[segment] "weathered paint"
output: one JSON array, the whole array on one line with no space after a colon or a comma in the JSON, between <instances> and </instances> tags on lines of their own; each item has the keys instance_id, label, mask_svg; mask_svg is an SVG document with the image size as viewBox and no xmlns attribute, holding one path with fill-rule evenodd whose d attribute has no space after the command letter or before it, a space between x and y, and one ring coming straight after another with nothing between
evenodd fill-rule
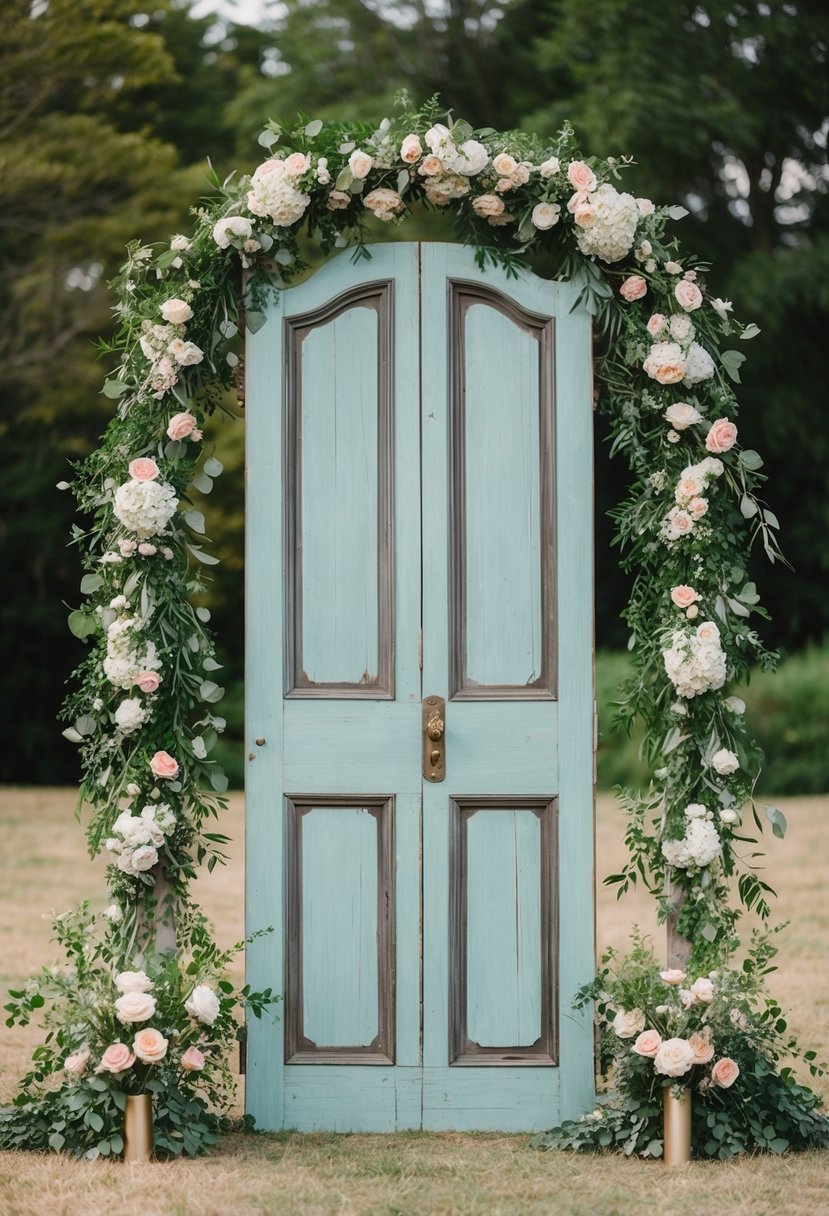
<instances>
[{"instance_id":1,"label":"weathered paint","mask_svg":"<svg viewBox=\"0 0 829 1216\"><path fill-rule=\"evenodd\" d=\"M414 1127L513 1130L541 1128L586 1109L594 1096L590 1015L570 1012L570 997L593 971L592 746L592 428L589 370L589 317L573 307L574 290L530 276L477 271L471 251L450 245L377 246L369 263L340 258L269 306L267 324L248 343L248 680L248 928L275 927L248 950L251 983L283 987L284 796L309 805L302 859L305 1030L356 1048L375 1032L380 974L369 940L377 934L377 837L371 835L370 797L394 800L394 1063L284 1063L283 1022L250 1020L246 1106L260 1126L382 1131ZM457 952L450 905L460 876L450 831L456 808L482 802L467 821L466 955L467 1035L493 1056L484 1064L451 1058L452 968ZM299 600L289 572L297 547L295 503L286 501L282 419L292 381L281 372L301 317L329 317L302 337L300 553L304 572ZM530 1052L541 1031L542 939L558 945L551 1000L561 1008L556 1057L505 1061L510 1047ZM421 778L421 697L446 697L447 774L439 785ZM392 580L393 690L325 688L323 684L374 675L384 571ZM377 313L360 301L329 319L338 297L390 283L390 359L378 358ZM378 438L378 399L386 375L394 404L387 528L364 523L381 518L383 444ZM282 641L300 605L303 655L314 655L307 689L286 678ZM545 912L541 878L556 842L561 860ZM466 575L460 588L452 565L461 544ZM537 808L556 805L544 838ZM466 403L466 429L456 427L460 397ZM463 324L462 360L452 356Z\"/></svg>"}]
</instances>

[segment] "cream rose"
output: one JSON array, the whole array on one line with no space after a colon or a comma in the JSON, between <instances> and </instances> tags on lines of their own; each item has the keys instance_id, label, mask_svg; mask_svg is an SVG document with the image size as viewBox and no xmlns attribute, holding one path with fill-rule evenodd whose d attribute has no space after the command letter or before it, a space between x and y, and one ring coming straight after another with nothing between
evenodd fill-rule
<instances>
[{"instance_id":1,"label":"cream rose","mask_svg":"<svg viewBox=\"0 0 829 1216\"><path fill-rule=\"evenodd\" d=\"M165 1057L168 1047L168 1041L157 1029L145 1028L137 1033L133 1042L133 1049L136 1057L144 1063L151 1064L158 1063Z\"/></svg>"},{"instance_id":2,"label":"cream rose","mask_svg":"<svg viewBox=\"0 0 829 1216\"><path fill-rule=\"evenodd\" d=\"M114 982L119 991L124 994L132 992L146 993L152 990L153 982L143 971L125 971L116 975Z\"/></svg>"},{"instance_id":3,"label":"cream rose","mask_svg":"<svg viewBox=\"0 0 829 1216\"><path fill-rule=\"evenodd\" d=\"M96 1069L96 1073L107 1072L117 1074L128 1070L135 1062L135 1056L125 1044L118 1042L107 1047Z\"/></svg>"},{"instance_id":4,"label":"cream rose","mask_svg":"<svg viewBox=\"0 0 829 1216\"><path fill-rule=\"evenodd\" d=\"M703 1003L710 1003L714 997L714 986L712 981L707 977L700 977L694 981L690 990L696 1002Z\"/></svg>"},{"instance_id":5,"label":"cream rose","mask_svg":"<svg viewBox=\"0 0 829 1216\"><path fill-rule=\"evenodd\" d=\"M472 205L473 209L478 216L487 218L495 216L499 216L505 211L505 206L503 200L496 195L491 193L486 193L472 200Z\"/></svg>"},{"instance_id":6,"label":"cream rose","mask_svg":"<svg viewBox=\"0 0 829 1216\"><path fill-rule=\"evenodd\" d=\"M146 457L134 459L128 467L129 476L134 480L140 482L145 482L154 480L159 477L160 472L159 467L153 459Z\"/></svg>"},{"instance_id":7,"label":"cream rose","mask_svg":"<svg viewBox=\"0 0 829 1216\"><path fill-rule=\"evenodd\" d=\"M662 1037L656 1030L650 1029L640 1033L632 1046L632 1051L641 1056L654 1059L662 1043Z\"/></svg>"},{"instance_id":8,"label":"cream rose","mask_svg":"<svg viewBox=\"0 0 829 1216\"><path fill-rule=\"evenodd\" d=\"M642 298L647 292L648 288L646 280L638 275L632 275L624 280L619 289L620 294L628 303Z\"/></svg>"},{"instance_id":9,"label":"cream rose","mask_svg":"<svg viewBox=\"0 0 829 1216\"><path fill-rule=\"evenodd\" d=\"M534 207L531 216L532 223L538 230L546 230L552 228L559 220L561 209L559 204L545 202L541 202Z\"/></svg>"},{"instance_id":10,"label":"cream rose","mask_svg":"<svg viewBox=\"0 0 829 1216\"><path fill-rule=\"evenodd\" d=\"M670 384L679 383L686 374L686 365L679 345L671 342L657 342L651 348L643 364L643 369L653 379L662 384Z\"/></svg>"},{"instance_id":11,"label":"cream rose","mask_svg":"<svg viewBox=\"0 0 829 1216\"><path fill-rule=\"evenodd\" d=\"M611 1025L619 1038L630 1038L644 1030L645 1024L645 1015L640 1009L636 1008L629 1011L618 1009Z\"/></svg>"},{"instance_id":12,"label":"cream rose","mask_svg":"<svg viewBox=\"0 0 829 1216\"><path fill-rule=\"evenodd\" d=\"M216 993L208 985L198 985L193 991L191 995L185 1002L185 1009L195 1018L207 1025L212 1025L219 1013L220 1005Z\"/></svg>"},{"instance_id":13,"label":"cream rose","mask_svg":"<svg viewBox=\"0 0 829 1216\"><path fill-rule=\"evenodd\" d=\"M128 991L115 1001L114 1005L118 1019L123 1023L147 1021L154 1015L156 1008L156 1003L154 998L146 992L136 991Z\"/></svg>"},{"instance_id":14,"label":"cream rose","mask_svg":"<svg viewBox=\"0 0 829 1216\"><path fill-rule=\"evenodd\" d=\"M574 161L569 163L567 171L567 177L570 184L575 190L588 193L595 191L597 186L597 180L593 171L583 161Z\"/></svg>"},{"instance_id":15,"label":"cream rose","mask_svg":"<svg viewBox=\"0 0 829 1216\"><path fill-rule=\"evenodd\" d=\"M403 161L409 164L414 164L421 158L423 150L420 140L416 134L410 134L404 138L401 145L400 152L400 156Z\"/></svg>"},{"instance_id":16,"label":"cream rose","mask_svg":"<svg viewBox=\"0 0 829 1216\"><path fill-rule=\"evenodd\" d=\"M694 588L688 585L678 585L672 589L670 594L672 602L678 607L684 610L697 600L699 599L699 595Z\"/></svg>"},{"instance_id":17,"label":"cream rose","mask_svg":"<svg viewBox=\"0 0 829 1216\"><path fill-rule=\"evenodd\" d=\"M714 1048L712 1044L700 1034L695 1033L689 1036L688 1042L693 1054L693 1063L699 1065L707 1064L713 1058L714 1052Z\"/></svg>"},{"instance_id":18,"label":"cream rose","mask_svg":"<svg viewBox=\"0 0 829 1216\"><path fill-rule=\"evenodd\" d=\"M509 177L515 172L518 167L518 162L508 153L502 152L493 158L492 167L497 174L502 177Z\"/></svg>"},{"instance_id":19,"label":"cream rose","mask_svg":"<svg viewBox=\"0 0 829 1216\"><path fill-rule=\"evenodd\" d=\"M171 324L180 325L184 324L192 317L193 313L192 309L189 304L178 298L173 298L164 302L160 307L161 314L165 321Z\"/></svg>"},{"instance_id":20,"label":"cream rose","mask_svg":"<svg viewBox=\"0 0 829 1216\"><path fill-rule=\"evenodd\" d=\"M368 209L378 218L386 222L391 221L398 212L403 209L404 203L398 192L388 188L376 188L363 197L363 205Z\"/></svg>"},{"instance_id":21,"label":"cream rose","mask_svg":"<svg viewBox=\"0 0 829 1216\"><path fill-rule=\"evenodd\" d=\"M289 155L284 162L284 169L286 174L293 177L298 177L305 173L310 167L311 159L310 154L304 154L296 152Z\"/></svg>"},{"instance_id":22,"label":"cream rose","mask_svg":"<svg viewBox=\"0 0 829 1216\"><path fill-rule=\"evenodd\" d=\"M161 682L161 677L157 672L151 671L141 671L135 676L134 683L143 693L152 693L156 691Z\"/></svg>"},{"instance_id":23,"label":"cream rose","mask_svg":"<svg viewBox=\"0 0 829 1216\"><path fill-rule=\"evenodd\" d=\"M165 751L158 751L153 756L150 762L150 768L154 775L163 779L173 779L178 775L179 769L178 762L170 755Z\"/></svg>"},{"instance_id":24,"label":"cream rose","mask_svg":"<svg viewBox=\"0 0 829 1216\"><path fill-rule=\"evenodd\" d=\"M724 776L730 775L737 771L740 766L738 757L734 752L722 747L711 756L711 765L719 775Z\"/></svg>"},{"instance_id":25,"label":"cream rose","mask_svg":"<svg viewBox=\"0 0 829 1216\"><path fill-rule=\"evenodd\" d=\"M196 1046L190 1046L182 1055L180 1060L181 1066L185 1071L201 1071L205 1065L205 1058L202 1052Z\"/></svg>"},{"instance_id":26,"label":"cream rose","mask_svg":"<svg viewBox=\"0 0 829 1216\"><path fill-rule=\"evenodd\" d=\"M706 498L695 496L688 502L687 509L692 518L696 521L700 519L707 513L709 504Z\"/></svg>"},{"instance_id":27,"label":"cream rose","mask_svg":"<svg viewBox=\"0 0 829 1216\"><path fill-rule=\"evenodd\" d=\"M736 1080L740 1074L740 1069L735 1061L727 1057L722 1057L713 1067L711 1073L711 1080L714 1085L720 1088L730 1088Z\"/></svg>"},{"instance_id":28,"label":"cream rose","mask_svg":"<svg viewBox=\"0 0 829 1216\"><path fill-rule=\"evenodd\" d=\"M662 314L656 313L651 316L648 321L646 327L649 334L653 337L657 337L665 330L667 323L666 317Z\"/></svg>"},{"instance_id":29,"label":"cream rose","mask_svg":"<svg viewBox=\"0 0 829 1216\"><path fill-rule=\"evenodd\" d=\"M706 438L706 447L709 452L716 453L723 453L729 451L735 444L737 437L737 426L732 422L723 418L713 422Z\"/></svg>"},{"instance_id":30,"label":"cream rose","mask_svg":"<svg viewBox=\"0 0 829 1216\"><path fill-rule=\"evenodd\" d=\"M554 156L544 161L539 167L539 171L542 178L548 179L556 174L560 171L560 159Z\"/></svg>"},{"instance_id":31,"label":"cream rose","mask_svg":"<svg viewBox=\"0 0 829 1216\"><path fill-rule=\"evenodd\" d=\"M685 978L685 971L678 969L671 969L660 972L660 978L667 986L679 986Z\"/></svg>"},{"instance_id":32,"label":"cream rose","mask_svg":"<svg viewBox=\"0 0 829 1216\"><path fill-rule=\"evenodd\" d=\"M197 420L193 415L188 412L181 412L172 416L168 424L167 430L167 434L170 439L174 441L181 441L192 435L197 425Z\"/></svg>"},{"instance_id":33,"label":"cream rose","mask_svg":"<svg viewBox=\"0 0 829 1216\"><path fill-rule=\"evenodd\" d=\"M84 1047L67 1056L64 1061L63 1067L65 1071L71 1075L77 1076L81 1076L86 1073L91 1053L89 1047Z\"/></svg>"},{"instance_id":34,"label":"cream rose","mask_svg":"<svg viewBox=\"0 0 829 1216\"><path fill-rule=\"evenodd\" d=\"M650 199L644 198L636 198L636 203L639 216L644 218L654 214L655 208L654 204Z\"/></svg>"},{"instance_id":35,"label":"cream rose","mask_svg":"<svg viewBox=\"0 0 829 1216\"><path fill-rule=\"evenodd\" d=\"M655 1070L662 1075L677 1077L685 1075L693 1065L694 1061L692 1049L688 1041L678 1038L674 1038L663 1041L654 1059Z\"/></svg>"},{"instance_id":36,"label":"cream rose","mask_svg":"<svg viewBox=\"0 0 829 1216\"><path fill-rule=\"evenodd\" d=\"M333 211L347 208L351 201L351 195L336 189L329 193L327 201L327 205L328 209Z\"/></svg>"},{"instance_id":37,"label":"cream rose","mask_svg":"<svg viewBox=\"0 0 829 1216\"><path fill-rule=\"evenodd\" d=\"M374 162L372 157L367 153L360 149L355 149L351 154L349 158L348 164L355 179L360 180L365 179L373 166Z\"/></svg>"},{"instance_id":38,"label":"cream rose","mask_svg":"<svg viewBox=\"0 0 829 1216\"><path fill-rule=\"evenodd\" d=\"M693 425L703 422L702 416L694 406L684 402L678 402L669 406L663 415L664 420L678 431L682 431Z\"/></svg>"},{"instance_id":39,"label":"cream rose","mask_svg":"<svg viewBox=\"0 0 829 1216\"><path fill-rule=\"evenodd\" d=\"M253 229L251 221L241 216L230 216L218 220L214 226L212 234L215 242L221 249L227 249L233 240L240 243L250 239Z\"/></svg>"},{"instance_id":40,"label":"cream rose","mask_svg":"<svg viewBox=\"0 0 829 1216\"><path fill-rule=\"evenodd\" d=\"M424 158L418 169L419 174L423 176L438 176L444 172L444 165L442 160L437 155L431 154Z\"/></svg>"}]
</instances>

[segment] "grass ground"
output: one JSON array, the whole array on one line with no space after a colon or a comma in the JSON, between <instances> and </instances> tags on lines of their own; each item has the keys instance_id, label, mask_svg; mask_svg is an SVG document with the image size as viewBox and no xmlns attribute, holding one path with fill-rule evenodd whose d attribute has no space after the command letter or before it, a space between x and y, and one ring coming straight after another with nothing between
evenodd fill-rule
<instances>
[{"instance_id":1,"label":"grass ground","mask_svg":"<svg viewBox=\"0 0 829 1216\"><path fill-rule=\"evenodd\" d=\"M283 1134L227 1137L210 1159L130 1168L113 1162L86 1163L38 1154L0 1154L0 1216L254 1216L542 1216L702 1216L726 1210L730 1216L825 1216L829 1211L829 1153L700 1164L669 1173L660 1164L529 1151L526 1136L462 1135L337 1136ZM4 844L0 857L0 990L52 959L47 916L103 888L101 866L86 859L81 832L72 815L73 795L65 791L0 789L0 821ZM790 826L786 841L769 840L769 873L779 892L775 915L790 922L772 989L790 1011L793 1030L825 1058L829 1053L829 797L783 800ZM225 823L234 842L230 864L199 881L198 897L228 943L242 935L242 801L234 796ZM647 897L632 895L617 903L612 893L598 887L598 942L623 946L632 922L658 934ZM608 796L597 806L598 875L618 870L623 854L621 817ZM35 1032L1 1029L0 1034L0 1100L8 1098L36 1040ZM815 1085L829 1100L829 1079Z\"/></svg>"}]
</instances>

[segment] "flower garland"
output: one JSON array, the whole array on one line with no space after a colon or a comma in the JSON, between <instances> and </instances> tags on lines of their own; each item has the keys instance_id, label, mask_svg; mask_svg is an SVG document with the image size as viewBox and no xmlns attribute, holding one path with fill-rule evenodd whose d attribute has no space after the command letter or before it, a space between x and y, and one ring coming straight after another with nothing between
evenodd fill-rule
<instances>
[{"instance_id":1,"label":"flower garland","mask_svg":"<svg viewBox=\"0 0 829 1216\"><path fill-rule=\"evenodd\" d=\"M187 889L198 863L216 864L224 837L204 827L222 809L227 780L210 754L225 723L215 708L222 695L207 608L192 606L215 559L204 546L204 515L192 505L192 493L208 494L223 466L205 451L204 420L223 404L238 375L237 334L261 326L265 299L307 269L299 232L315 237L324 255L354 244L354 257L367 256L368 220L400 226L418 203L452 213L458 237L475 248L480 267L499 262L511 273L542 252L559 277L576 280L583 304L604 321L609 344L600 366L616 451L626 454L633 476L629 499L615 511L623 567L637 572L627 613L635 672L620 713L623 722L644 718L648 756L659 765L646 795L628 795L630 862L616 880L624 890L641 875L691 945L691 965L699 971L718 965L733 948L738 911L729 905L729 879L738 873L741 901L765 917L767 887L740 857L745 804L763 826L752 795L761 757L745 731L742 702L723 691L755 661L774 663L749 623L751 613L765 615L745 568L749 544L759 536L771 560L779 556L774 515L759 498L762 459L739 446L734 392L744 355L732 346L760 332L732 317L731 304L709 294L702 265L682 253L666 227L685 210L658 206L618 188L629 160L583 158L568 124L551 140L448 121L435 100L415 111L403 96L398 116L379 125L304 121L287 132L271 121L258 138L269 154L251 175L216 183L216 197L196 210L192 235L177 234L162 248L133 243L115 284L118 326L107 352L120 358L103 391L118 407L100 447L75 468L71 488L88 525L73 530L83 554L85 603L68 618L72 633L93 643L65 707L66 737L80 745L90 853L109 852L108 877L117 917L131 926L156 914L158 879L164 880L185 952L200 921ZM785 827L779 810L765 809L776 833ZM131 969L126 947L118 967Z\"/></svg>"}]
</instances>

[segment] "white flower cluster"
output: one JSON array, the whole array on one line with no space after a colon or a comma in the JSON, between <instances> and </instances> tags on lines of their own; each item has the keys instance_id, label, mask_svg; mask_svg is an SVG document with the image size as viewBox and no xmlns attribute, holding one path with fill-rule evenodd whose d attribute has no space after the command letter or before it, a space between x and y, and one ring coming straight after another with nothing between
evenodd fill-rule
<instances>
[{"instance_id":1,"label":"white flower cluster","mask_svg":"<svg viewBox=\"0 0 829 1216\"><path fill-rule=\"evenodd\" d=\"M686 332L692 337L695 330L687 316L675 316L665 325L674 341L657 341L651 346L642 366L646 373L660 384L681 384L690 387L713 377L715 370L713 360L706 350L695 341L679 338L677 334Z\"/></svg>"},{"instance_id":2,"label":"white flower cluster","mask_svg":"<svg viewBox=\"0 0 829 1216\"><path fill-rule=\"evenodd\" d=\"M633 244L639 213L635 198L628 193L620 193L611 185L607 183L585 196L577 192L568 205L576 221L576 238L580 251L588 256L595 256L608 263L619 261L628 254Z\"/></svg>"},{"instance_id":3,"label":"white flower cluster","mask_svg":"<svg viewBox=\"0 0 829 1216\"><path fill-rule=\"evenodd\" d=\"M258 166L251 179L251 188L247 196L247 207L253 214L270 218L278 227L288 227L301 218L310 202L310 196L297 188L297 181L308 168L308 163L302 163L304 158L298 157L295 164L293 155L288 161L277 158L271 159Z\"/></svg>"},{"instance_id":4,"label":"white flower cluster","mask_svg":"<svg viewBox=\"0 0 829 1216\"><path fill-rule=\"evenodd\" d=\"M139 698L126 698L118 706L114 714L116 725L125 734L130 734L141 726L148 716L148 709Z\"/></svg>"},{"instance_id":5,"label":"white flower cluster","mask_svg":"<svg viewBox=\"0 0 829 1216\"><path fill-rule=\"evenodd\" d=\"M158 850L176 825L176 816L168 804L146 805L137 816L126 810L116 820L112 828L113 835L105 841L107 850L114 855L119 870L133 876L149 870L158 863Z\"/></svg>"},{"instance_id":6,"label":"white flower cluster","mask_svg":"<svg viewBox=\"0 0 829 1216\"><path fill-rule=\"evenodd\" d=\"M144 539L163 533L178 506L178 500L172 487L158 480L142 481L131 479L116 489L113 505L114 512L118 520L127 530Z\"/></svg>"},{"instance_id":7,"label":"white flower cluster","mask_svg":"<svg viewBox=\"0 0 829 1216\"><path fill-rule=\"evenodd\" d=\"M722 461L715 457L706 457L703 461L685 467L681 473L675 489L676 506L672 507L662 521L661 530L663 538L669 543L691 534L695 525L708 511L708 500L703 496L709 482L723 473L724 467Z\"/></svg>"},{"instance_id":8,"label":"white flower cluster","mask_svg":"<svg viewBox=\"0 0 829 1216\"><path fill-rule=\"evenodd\" d=\"M426 132L425 141L432 154L440 158L444 171L466 177L480 173L489 164L489 155L482 144L473 140L467 140L459 147L455 144L450 130L442 124L437 124Z\"/></svg>"},{"instance_id":9,"label":"white flower cluster","mask_svg":"<svg viewBox=\"0 0 829 1216\"><path fill-rule=\"evenodd\" d=\"M142 647L137 636L139 623L136 618L120 616L107 627L107 652L103 662L103 670L108 681L116 687L127 689L132 688L138 676L143 672L158 670L161 665L154 642L150 640Z\"/></svg>"},{"instance_id":10,"label":"white flower cluster","mask_svg":"<svg viewBox=\"0 0 829 1216\"><path fill-rule=\"evenodd\" d=\"M726 658L721 645L719 630L713 622L705 621L692 632L676 629L671 636L671 645L663 651L663 660L666 673L680 697L690 698L722 687L726 678Z\"/></svg>"},{"instance_id":11,"label":"white flower cluster","mask_svg":"<svg viewBox=\"0 0 829 1216\"><path fill-rule=\"evenodd\" d=\"M699 816L688 819L684 837L680 840L668 839L662 841L662 852L666 861L675 868L682 869L701 868L711 863L721 854L722 848L721 840L713 823L707 819Z\"/></svg>"}]
</instances>

